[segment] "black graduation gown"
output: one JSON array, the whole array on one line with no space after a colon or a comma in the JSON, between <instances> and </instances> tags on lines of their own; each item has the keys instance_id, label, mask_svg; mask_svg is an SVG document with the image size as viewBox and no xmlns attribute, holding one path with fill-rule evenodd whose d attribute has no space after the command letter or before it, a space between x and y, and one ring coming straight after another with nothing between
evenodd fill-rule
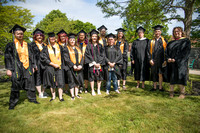
<instances>
[{"instance_id":1,"label":"black graduation gown","mask_svg":"<svg viewBox=\"0 0 200 133\"><path fill-rule=\"evenodd\" d=\"M114 73L115 72L117 76L121 76L121 73L119 65L122 65L123 64L123 60L122 56L121 51L117 46L106 46L105 49L105 60L106 64L105 62L105 68L104 66L106 73L105 71L106 77L105 75L106 79L104 80L108 80L109 78L109 69L108 71L109 67L108 62L115 63L114 69Z\"/></svg>"},{"instance_id":2,"label":"black graduation gown","mask_svg":"<svg viewBox=\"0 0 200 133\"><path fill-rule=\"evenodd\" d=\"M85 64L84 61L85 63L85 58L82 60L84 60L83 63L83 76L84 80L88 80L88 72L89 64ZM83 49L82 45L79 44L79 49L80 47L81 51L83 50L82 47ZM85 54L85 53L84 52L84 54Z\"/></svg>"},{"instance_id":3,"label":"black graduation gown","mask_svg":"<svg viewBox=\"0 0 200 133\"><path fill-rule=\"evenodd\" d=\"M151 75L150 79L154 82L158 82L159 80L158 74L163 74L163 81L164 81L168 80L166 78L166 67L162 67L163 62L164 64L165 58L165 53L162 40L160 37L157 42L157 39L155 39L155 45L153 49L152 56L151 56L150 52L150 48L151 40L149 41L148 48L148 55L149 63L152 58L154 62L154 64L155 65L151 66ZM167 40L165 38L165 40L167 44Z\"/></svg>"},{"instance_id":4,"label":"black graduation gown","mask_svg":"<svg viewBox=\"0 0 200 133\"><path fill-rule=\"evenodd\" d=\"M140 40L138 39L134 41L132 45L130 56L132 61L133 59L135 63L134 76L136 81L137 80L144 81L149 79L149 75L150 73L149 69L150 65L149 64L147 52L148 50L148 45L149 39Z\"/></svg>"},{"instance_id":5,"label":"black graduation gown","mask_svg":"<svg viewBox=\"0 0 200 133\"><path fill-rule=\"evenodd\" d=\"M83 75L83 70L78 71L74 71L73 67L75 64L70 60L70 56L69 51L67 47L64 47L64 54L63 52L64 58L64 62L65 66L64 68L67 73L68 81L68 85L70 89L71 89L77 86L83 87L84 82ZM77 67L79 65L81 65L83 69L83 60L82 58L80 64L78 62L78 52L75 48L74 50L77 64L76 62Z\"/></svg>"},{"instance_id":6,"label":"black graduation gown","mask_svg":"<svg viewBox=\"0 0 200 133\"><path fill-rule=\"evenodd\" d=\"M47 46L45 46L41 52L41 54L40 55L42 68L45 68L43 75L43 87L46 88L64 88L64 80L63 63L63 50L62 46L59 45L59 46L61 53L61 69L56 69L52 66L48 64L51 62L49 55ZM55 53L55 48L52 47Z\"/></svg>"},{"instance_id":7,"label":"black graduation gown","mask_svg":"<svg viewBox=\"0 0 200 133\"><path fill-rule=\"evenodd\" d=\"M94 60L97 64L98 62L102 67L105 63L104 58L105 60L105 54L104 47L100 44L97 45L99 46L95 46L92 44L88 44L86 48L85 55L85 64L88 64L93 62ZM103 80L103 69L98 70L94 70L94 66L90 66L92 67L89 67L88 72L88 79L91 83L91 81ZM92 48L93 46L93 50Z\"/></svg>"},{"instance_id":8,"label":"black graduation gown","mask_svg":"<svg viewBox=\"0 0 200 133\"><path fill-rule=\"evenodd\" d=\"M184 38L184 39L175 40L168 43L166 51L166 56L168 61L169 58L175 59L175 62L173 63L167 63L168 75L169 80L170 84L176 84L187 85L187 75L188 61L191 48L191 43L189 39L188 38Z\"/></svg>"},{"instance_id":9,"label":"black graduation gown","mask_svg":"<svg viewBox=\"0 0 200 133\"><path fill-rule=\"evenodd\" d=\"M28 90L35 91L35 87L34 78L33 70L32 69L36 67L35 62L35 61L31 45L29 43L28 46L29 62L29 66L26 70L23 66L23 64L19 59L19 58L14 42L13 42L6 44L5 53L5 68L11 71L12 73L11 81L12 81L11 91Z\"/></svg>"},{"instance_id":10,"label":"black graduation gown","mask_svg":"<svg viewBox=\"0 0 200 133\"><path fill-rule=\"evenodd\" d=\"M42 68L41 61L40 62L41 58L40 60L40 54L41 52L35 42L33 42L30 44L32 47L33 52L35 59L35 63L37 67L37 72L36 70L34 74L35 80L35 85L38 86L42 85L43 76L44 68ZM44 49L44 44L42 46Z\"/></svg>"},{"instance_id":11,"label":"black graduation gown","mask_svg":"<svg viewBox=\"0 0 200 133\"><path fill-rule=\"evenodd\" d=\"M128 59L128 54L127 56L128 50L128 43L129 42L125 41L124 46L124 50L122 55L123 61L123 65L120 67L121 71L121 76L117 76L118 80L122 79L125 80L126 80L127 74ZM116 45L119 49L120 47L119 40L118 42L117 40Z\"/></svg>"}]
</instances>

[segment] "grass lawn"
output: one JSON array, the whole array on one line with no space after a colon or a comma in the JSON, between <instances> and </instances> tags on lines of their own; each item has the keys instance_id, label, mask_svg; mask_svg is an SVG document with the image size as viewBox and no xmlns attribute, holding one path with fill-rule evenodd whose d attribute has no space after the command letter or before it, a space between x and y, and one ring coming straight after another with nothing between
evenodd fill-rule
<instances>
[{"instance_id":1,"label":"grass lawn","mask_svg":"<svg viewBox=\"0 0 200 133\"><path fill-rule=\"evenodd\" d=\"M11 132L27 133L48 132L60 133L61 132L110 132L151 132L158 132L162 133L167 132L190 132L200 132L200 96L188 96L183 100L177 99L178 95L174 98L170 100L168 92L149 92L152 86L152 82L146 82L146 89L136 88L135 89L136 83L132 77L128 77L127 84L127 90L121 91L121 94L117 94L112 91L110 95L106 95L105 90L102 91L102 95L92 96L89 94L80 94L84 98L73 101L70 100L70 96L64 94L65 102L60 102L57 98L54 102L49 102L50 98L37 100L42 104L37 105L28 102L25 91L21 91L21 95L19 103L15 108L15 110L8 110L8 106L11 82L1 83L0 86L0 111L1 115L0 124L0 132L4 133ZM190 76L195 79L200 79L200 76ZM50 90L46 90L49 94ZM168 86L166 83L164 87Z\"/></svg>"}]
</instances>

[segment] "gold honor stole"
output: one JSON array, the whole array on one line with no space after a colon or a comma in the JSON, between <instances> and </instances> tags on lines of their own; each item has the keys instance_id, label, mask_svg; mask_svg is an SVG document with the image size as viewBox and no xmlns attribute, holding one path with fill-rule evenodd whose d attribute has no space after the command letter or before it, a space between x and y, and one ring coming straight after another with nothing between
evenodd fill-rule
<instances>
[{"instance_id":1,"label":"gold honor stole","mask_svg":"<svg viewBox=\"0 0 200 133\"><path fill-rule=\"evenodd\" d=\"M55 42L54 46L49 45L47 46L49 55L51 62L60 66L60 70L61 68L61 53L59 45L56 43ZM54 51L52 47L56 48L55 49L55 54Z\"/></svg>"},{"instance_id":2,"label":"gold honor stole","mask_svg":"<svg viewBox=\"0 0 200 133\"><path fill-rule=\"evenodd\" d=\"M61 43L59 40L58 44L63 47L65 46L65 43Z\"/></svg>"},{"instance_id":3,"label":"gold honor stole","mask_svg":"<svg viewBox=\"0 0 200 133\"><path fill-rule=\"evenodd\" d=\"M99 42L104 48L103 40L100 36ZM107 43L107 40L106 41Z\"/></svg>"},{"instance_id":4,"label":"gold honor stole","mask_svg":"<svg viewBox=\"0 0 200 133\"><path fill-rule=\"evenodd\" d=\"M40 43L37 41L35 41L36 44L40 51L40 53L43 49L42 44L38 44ZM45 42L44 45L45 46L46 46Z\"/></svg>"},{"instance_id":5,"label":"gold honor stole","mask_svg":"<svg viewBox=\"0 0 200 133\"><path fill-rule=\"evenodd\" d=\"M70 59L75 65L76 63L76 59L74 50L71 46L67 46L67 47L69 51ZM79 47L75 46L76 50L77 48L78 54L78 63L80 64L82 57L82 53Z\"/></svg>"},{"instance_id":6,"label":"gold honor stole","mask_svg":"<svg viewBox=\"0 0 200 133\"><path fill-rule=\"evenodd\" d=\"M20 60L23 64L23 65L26 70L29 66L29 59L28 46L27 42L23 41L23 48L20 43L16 38L14 41L16 49L17 49L17 52Z\"/></svg>"},{"instance_id":7,"label":"gold honor stole","mask_svg":"<svg viewBox=\"0 0 200 133\"><path fill-rule=\"evenodd\" d=\"M82 50L82 54L83 58L86 50L86 46L87 46L84 42L83 45Z\"/></svg>"},{"instance_id":8,"label":"gold honor stole","mask_svg":"<svg viewBox=\"0 0 200 133\"><path fill-rule=\"evenodd\" d=\"M150 48L150 53L152 56L153 49L155 45L155 37L152 41L151 39ZM164 38L161 36L161 37L163 44L164 51L165 51L167 44Z\"/></svg>"},{"instance_id":9,"label":"gold honor stole","mask_svg":"<svg viewBox=\"0 0 200 133\"><path fill-rule=\"evenodd\" d=\"M120 47L121 52L123 55L124 49L124 43L121 42ZM118 41L115 41L115 45L116 45Z\"/></svg>"}]
</instances>

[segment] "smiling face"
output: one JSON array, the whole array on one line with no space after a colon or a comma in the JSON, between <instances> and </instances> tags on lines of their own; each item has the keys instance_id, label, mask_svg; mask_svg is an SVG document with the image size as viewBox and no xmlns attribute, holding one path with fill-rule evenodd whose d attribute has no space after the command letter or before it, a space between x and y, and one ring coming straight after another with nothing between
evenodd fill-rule
<instances>
[{"instance_id":1,"label":"smiling face","mask_svg":"<svg viewBox=\"0 0 200 133\"><path fill-rule=\"evenodd\" d=\"M162 30L155 30L154 33L155 37L158 38L160 37L162 32L160 31Z\"/></svg>"},{"instance_id":2,"label":"smiling face","mask_svg":"<svg viewBox=\"0 0 200 133\"><path fill-rule=\"evenodd\" d=\"M75 46L75 38L70 38L69 40L69 44L72 46Z\"/></svg>"},{"instance_id":3,"label":"smiling face","mask_svg":"<svg viewBox=\"0 0 200 133\"><path fill-rule=\"evenodd\" d=\"M118 32L118 36L117 34L118 38L118 39L122 39L124 35L124 33L122 32Z\"/></svg>"},{"instance_id":4,"label":"smiling face","mask_svg":"<svg viewBox=\"0 0 200 133\"><path fill-rule=\"evenodd\" d=\"M65 33L64 34L60 34L60 39L61 43L65 43L66 41L66 39L67 37Z\"/></svg>"},{"instance_id":5,"label":"smiling face","mask_svg":"<svg viewBox=\"0 0 200 133\"><path fill-rule=\"evenodd\" d=\"M84 33L80 33L79 36L80 41L84 41L85 39L85 34Z\"/></svg>"},{"instance_id":6,"label":"smiling face","mask_svg":"<svg viewBox=\"0 0 200 133\"><path fill-rule=\"evenodd\" d=\"M139 38L143 38L144 36L144 32L141 30L139 30L138 33Z\"/></svg>"},{"instance_id":7,"label":"smiling face","mask_svg":"<svg viewBox=\"0 0 200 133\"><path fill-rule=\"evenodd\" d=\"M91 38L92 38L92 42L95 43L96 43L98 38L97 34L93 34Z\"/></svg>"},{"instance_id":8,"label":"smiling face","mask_svg":"<svg viewBox=\"0 0 200 133\"><path fill-rule=\"evenodd\" d=\"M49 40L51 44L54 44L56 40L56 38L54 37L49 37Z\"/></svg>"},{"instance_id":9,"label":"smiling face","mask_svg":"<svg viewBox=\"0 0 200 133\"><path fill-rule=\"evenodd\" d=\"M115 42L115 39L113 37L109 37L108 40L108 44L109 46L113 46Z\"/></svg>"},{"instance_id":10,"label":"smiling face","mask_svg":"<svg viewBox=\"0 0 200 133\"><path fill-rule=\"evenodd\" d=\"M105 36L106 34L106 29L102 29L100 32L101 36Z\"/></svg>"},{"instance_id":11,"label":"smiling face","mask_svg":"<svg viewBox=\"0 0 200 133\"><path fill-rule=\"evenodd\" d=\"M20 41L23 40L24 35L23 31L19 30L18 30L14 32L14 35L16 39Z\"/></svg>"},{"instance_id":12,"label":"smiling face","mask_svg":"<svg viewBox=\"0 0 200 133\"><path fill-rule=\"evenodd\" d=\"M180 30L181 29L175 28L173 32L174 38L181 38L182 36L182 31Z\"/></svg>"},{"instance_id":13,"label":"smiling face","mask_svg":"<svg viewBox=\"0 0 200 133\"><path fill-rule=\"evenodd\" d=\"M36 41L41 42L43 41L43 36L40 34L36 34L36 38L35 36Z\"/></svg>"}]
</instances>

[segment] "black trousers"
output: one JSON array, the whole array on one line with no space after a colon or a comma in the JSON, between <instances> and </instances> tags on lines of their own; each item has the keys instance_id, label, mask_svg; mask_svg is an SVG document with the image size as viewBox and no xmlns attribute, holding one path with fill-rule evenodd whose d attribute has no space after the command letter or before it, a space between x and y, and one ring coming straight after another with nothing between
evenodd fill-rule
<instances>
[{"instance_id":1,"label":"black trousers","mask_svg":"<svg viewBox=\"0 0 200 133\"><path fill-rule=\"evenodd\" d=\"M20 95L20 91L15 91L11 90L9 104L10 108L11 107L17 106L16 105L19 100ZM30 101L36 101L36 95L35 91L29 90L27 90L27 96Z\"/></svg>"}]
</instances>

